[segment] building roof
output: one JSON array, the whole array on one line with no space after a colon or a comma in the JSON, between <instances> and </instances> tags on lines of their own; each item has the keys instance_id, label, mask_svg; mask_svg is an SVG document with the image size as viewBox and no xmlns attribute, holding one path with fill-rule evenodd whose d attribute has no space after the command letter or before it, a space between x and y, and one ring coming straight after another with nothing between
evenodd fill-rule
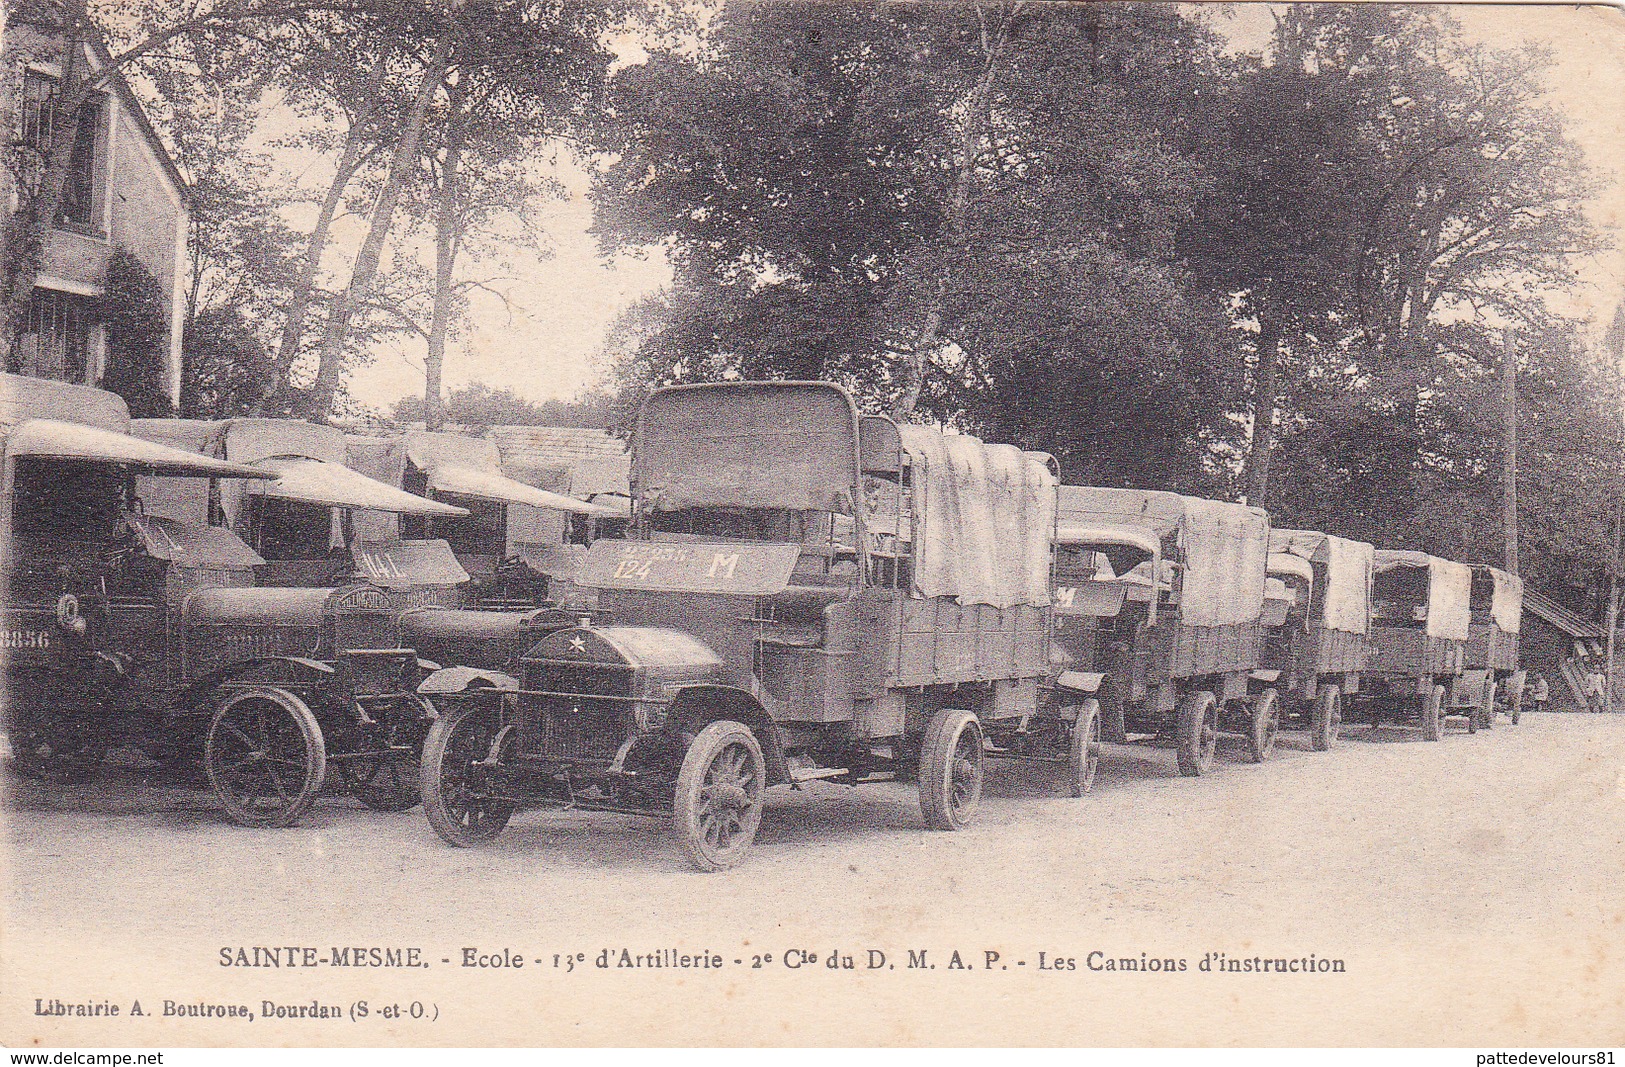
<instances>
[{"instance_id":1,"label":"building roof","mask_svg":"<svg viewBox=\"0 0 1625 1067\"><path fill-rule=\"evenodd\" d=\"M130 88L121 71L115 71L109 80L119 95L126 112L132 118L151 148L167 178L173 183L176 193L181 199L183 205L187 205L190 199L191 187L176 165L166 145L153 126L143 107ZM89 42L100 69L112 64L112 57L104 42L98 37Z\"/></svg>"},{"instance_id":2,"label":"building roof","mask_svg":"<svg viewBox=\"0 0 1625 1067\"><path fill-rule=\"evenodd\" d=\"M134 94L121 70L114 69L108 79L108 87L118 95L122 108L131 118L150 147L162 170L184 205L190 200L190 185L178 169L166 144L156 131L139 100ZM61 31L50 19L28 5L22 5L10 13L12 20L28 24L47 35L61 36ZM93 32L84 43L91 55L95 70L98 74L112 65L113 57L105 42L99 35Z\"/></svg>"},{"instance_id":3,"label":"building roof","mask_svg":"<svg viewBox=\"0 0 1625 1067\"><path fill-rule=\"evenodd\" d=\"M569 473L568 491L576 497L587 498L600 493L627 494L629 490L630 457L622 441L602 429L532 426L494 426L488 435L498 445L503 468L523 481L529 474L561 469Z\"/></svg>"},{"instance_id":4,"label":"building roof","mask_svg":"<svg viewBox=\"0 0 1625 1067\"><path fill-rule=\"evenodd\" d=\"M1600 639L1606 636L1604 628L1549 598L1526 587L1523 594L1523 609L1561 630L1573 639Z\"/></svg>"}]
</instances>

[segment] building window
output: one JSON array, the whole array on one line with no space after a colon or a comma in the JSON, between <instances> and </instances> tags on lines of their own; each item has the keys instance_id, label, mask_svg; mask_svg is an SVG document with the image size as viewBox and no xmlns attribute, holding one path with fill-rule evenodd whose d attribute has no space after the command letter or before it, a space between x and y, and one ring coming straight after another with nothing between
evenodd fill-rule
<instances>
[{"instance_id":1,"label":"building window","mask_svg":"<svg viewBox=\"0 0 1625 1067\"><path fill-rule=\"evenodd\" d=\"M101 94L93 94L83 105L56 225L85 232L99 232L100 162L105 101ZM37 195L52 141L61 123L55 101L58 95L58 83L55 78L37 71L27 71L24 78L21 114L21 140L28 150L20 183L33 195Z\"/></svg>"},{"instance_id":2,"label":"building window","mask_svg":"<svg viewBox=\"0 0 1625 1067\"><path fill-rule=\"evenodd\" d=\"M30 376L83 384L90 380L91 332L94 318L92 301L87 298L50 289L36 288L33 292L26 319L20 332L17 353L18 372Z\"/></svg>"}]
</instances>

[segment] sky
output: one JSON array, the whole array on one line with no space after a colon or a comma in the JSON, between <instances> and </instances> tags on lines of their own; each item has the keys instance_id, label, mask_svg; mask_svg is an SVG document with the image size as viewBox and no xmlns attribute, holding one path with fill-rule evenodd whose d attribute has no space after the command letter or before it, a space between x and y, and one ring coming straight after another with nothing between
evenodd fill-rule
<instances>
[{"instance_id":1,"label":"sky","mask_svg":"<svg viewBox=\"0 0 1625 1067\"><path fill-rule=\"evenodd\" d=\"M669 281L670 271L660 254L602 256L589 231L592 215L587 174L566 162L552 172L566 190L563 198L531 206L530 222L545 234L551 255L521 257L519 281L503 283L508 305L493 297L477 298L472 330L448 349L445 379L448 391L477 380L536 401L574 396L603 380L598 357L608 329L621 311ZM1606 6L1491 4L1451 5L1467 39L1504 48L1527 42L1548 45L1556 61L1548 89L1549 102L1562 115L1572 138L1583 148L1602 181L1600 193L1587 206L1591 219L1618 247L1579 265L1583 283L1567 309L1591 321L1598 335L1625 296L1625 10ZM350 382L352 395L363 404L385 411L405 394L422 394L422 343L410 342L380 350L371 364L355 369ZM1272 19L1267 3L1213 4L1215 27L1230 37L1232 50L1256 52L1267 42ZM282 159L318 197L327 177L321 162ZM358 243L363 220L350 219L339 235L341 244ZM309 226L309 219L296 211L289 221Z\"/></svg>"}]
</instances>

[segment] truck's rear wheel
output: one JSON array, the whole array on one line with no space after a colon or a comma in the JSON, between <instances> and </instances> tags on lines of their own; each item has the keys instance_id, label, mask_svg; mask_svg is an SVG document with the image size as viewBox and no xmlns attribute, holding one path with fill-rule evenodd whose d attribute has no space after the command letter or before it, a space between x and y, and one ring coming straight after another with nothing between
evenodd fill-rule
<instances>
[{"instance_id":1,"label":"truck's rear wheel","mask_svg":"<svg viewBox=\"0 0 1625 1067\"><path fill-rule=\"evenodd\" d=\"M1094 699L1086 699L1078 710L1072 726L1067 781L1071 796L1080 797L1090 792L1096 776L1101 752L1102 714L1100 703Z\"/></svg>"},{"instance_id":2,"label":"truck's rear wheel","mask_svg":"<svg viewBox=\"0 0 1625 1067\"><path fill-rule=\"evenodd\" d=\"M326 757L321 729L307 705L293 693L277 687L260 687L236 693L219 706L212 719L205 740L204 763L209 781L228 818L240 825L252 827L286 827L295 824L313 803L325 779Z\"/></svg>"},{"instance_id":3,"label":"truck's rear wheel","mask_svg":"<svg viewBox=\"0 0 1625 1067\"><path fill-rule=\"evenodd\" d=\"M985 763L982 728L974 713L966 710L942 709L936 712L926 729L920 759L919 785L922 814L927 828L935 830L958 830L967 825L979 805L982 793Z\"/></svg>"},{"instance_id":4,"label":"truck's rear wheel","mask_svg":"<svg viewBox=\"0 0 1625 1067\"><path fill-rule=\"evenodd\" d=\"M1210 691L1197 691L1186 696L1179 709L1176 757L1179 773L1183 776L1200 776L1211 769L1216 752L1219 729L1217 698Z\"/></svg>"},{"instance_id":5,"label":"truck's rear wheel","mask_svg":"<svg viewBox=\"0 0 1625 1067\"><path fill-rule=\"evenodd\" d=\"M1315 751L1327 751L1337 742L1341 719L1341 695L1339 685L1321 685L1314 707L1311 731L1311 748Z\"/></svg>"},{"instance_id":6,"label":"truck's rear wheel","mask_svg":"<svg viewBox=\"0 0 1625 1067\"><path fill-rule=\"evenodd\" d=\"M425 816L438 835L453 846L470 847L495 838L505 828L516 806L511 802L486 795L483 769L474 765L487 758L501 725L495 708L468 701L434 722L425 740L420 765L419 784Z\"/></svg>"},{"instance_id":7,"label":"truck's rear wheel","mask_svg":"<svg viewBox=\"0 0 1625 1067\"><path fill-rule=\"evenodd\" d=\"M1498 692L1498 684L1493 681L1487 681L1481 710L1482 720L1482 725L1486 730L1493 729L1496 716L1496 703Z\"/></svg>"},{"instance_id":8,"label":"truck's rear wheel","mask_svg":"<svg viewBox=\"0 0 1625 1067\"><path fill-rule=\"evenodd\" d=\"M1254 701L1248 736L1248 762L1259 763L1265 761L1273 751L1278 736L1280 724L1280 711L1279 694L1275 688L1266 688Z\"/></svg>"},{"instance_id":9,"label":"truck's rear wheel","mask_svg":"<svg viewBox=\"0 0 1625 1067\"><path fill-rule=\"evenodd\" d=\"M716 871L736 865L750 849L762 817L766 781L765 762L761 747L750 728L736 721L720 720L707 725L686 750L676 786L673 815L676 832L691 861L701 870Z\"/></svg>"},{"instance_id":10,"label":"truck's rear wheel","mask_svg":"<svg viewBox=\"0 0 1625 1067\"><path fill-rule=\"evenodd\" d=\"M1444 704L1446 699L1446 688L1442 685L1434 685L1422 699L1421 723L1424 740L1431 741L1442 741L1445 734Z\"/></svg>"}]
</instances>

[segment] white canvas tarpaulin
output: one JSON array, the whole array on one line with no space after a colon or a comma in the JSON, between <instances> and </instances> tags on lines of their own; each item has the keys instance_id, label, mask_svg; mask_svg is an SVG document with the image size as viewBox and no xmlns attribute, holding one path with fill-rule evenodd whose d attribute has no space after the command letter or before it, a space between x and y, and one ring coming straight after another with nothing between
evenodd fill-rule
<instances>
[{"instance_id":1,"label":"white canvas tarpaulin","mask_svg":"<svg viewBox=\"0 0 1625 1067\"><path fill-rule=\"evenodd\" d=\"M1465 640L1469 636L1472 571L1469 566L1416 551L1402 550L1377 550L1373 563L1378 573L1402 567L1427 570L1429 578L1426 623L1428 636L1454 640Z\"/></svg>"},{"instance_id":2,"label":"white canvas tarpaulin","mask_svg":"<svg viewBox=\"0 0 1625 1067\"><path fill-rule=\"evenodd\" d=\"M1491 614L1495 624L1505 633L1516 634L1520 632L1522 607L1523 585L1520 577L1496 568L1491 568L1494 584Z\"/></svg>"},{"instance_id":3,"label":"white canvas tarpaulin","mask_svg":"<svg viewBox=\"0 0 1625 1067\"><path fill-rule=\"evenodd\" d=\"M1062 521L1119 524L1151 529L1164 538L1177 533L1177 556L1168 561L1182 566L1180 621L1185 625L1202 627L1251 623L1262 615L1270 540L1268 518L1262 509L1231 503L1205 500L1169 492L1073 486L1063 486L1059 492Z\"/></svg>"},{"instance_id":4,"label":"white canvas tarpaulin","mask_svg":"<svg viewBox=\"0 0 1625 1067\"><path fill-rule=\"evenodd\" d=\"M953 596L962 604L984 604L1001 608L1022 604L1049 604L1049 553L1055 518L1056 480L1044 463L1009 445L986 445L974 436L950 435L919 426L897 427L911 464L915 552L914 585L921 596Z\"/></svg>"},{"instance_id":5,"label":"white canvas tarpaulin","mask_svg":"<svg viewBox=\"0 0 1625 1067\"><path fill-rule=\"evenodd\" d=\"M1429 595L1427 632L1430 636L1460 640L1464 640L1469 636L1470 610L1471 568L1466 565L1436 557L1429 557Z\"/></svg>"},{"instance_id":6,"label":"white canvas tarpaulin","mask_svg":"<svg viewBox=\"0 0 1625 1067\"><path fill-rule=\"evenodd\" d=\"M1374 547L1367 543L1338 537L1316 531L1273 529L1270 535L1272 551L1288 553L1326 566L1321 624L1326 629L1356 634L1367 634L1369 627L1371 578L1373 573Z\"/></svg>"},{"instance_id":7,"label":"white canvas tarpaulin","mask_svg":"<svg viewBox=\"0 0 1625 1067\"><path fill-rule=\"evenodd\" d=\"M1327 629L1356 634L1366 634L1369 627L1371 581L1373 570L1374 547L1368 543L1332 536L1327 536L1328 574L1324 601L1323 624Z\"/></svg>"},{"instance_id":8,"label":"white canvas tarpaulin","mask_svg":"<svg viewBox=\"0 0 1625 1067\"><path fill-rule=\"evenodd\" d=\"M590 515L596 511L591 505L562 494L535 488L507 476L501 471L499 450L496 441L444 433L415 432L404 435L404 450L411 463L426 474L429 487L435 491Z\"/></svg>"}]
</instances>

